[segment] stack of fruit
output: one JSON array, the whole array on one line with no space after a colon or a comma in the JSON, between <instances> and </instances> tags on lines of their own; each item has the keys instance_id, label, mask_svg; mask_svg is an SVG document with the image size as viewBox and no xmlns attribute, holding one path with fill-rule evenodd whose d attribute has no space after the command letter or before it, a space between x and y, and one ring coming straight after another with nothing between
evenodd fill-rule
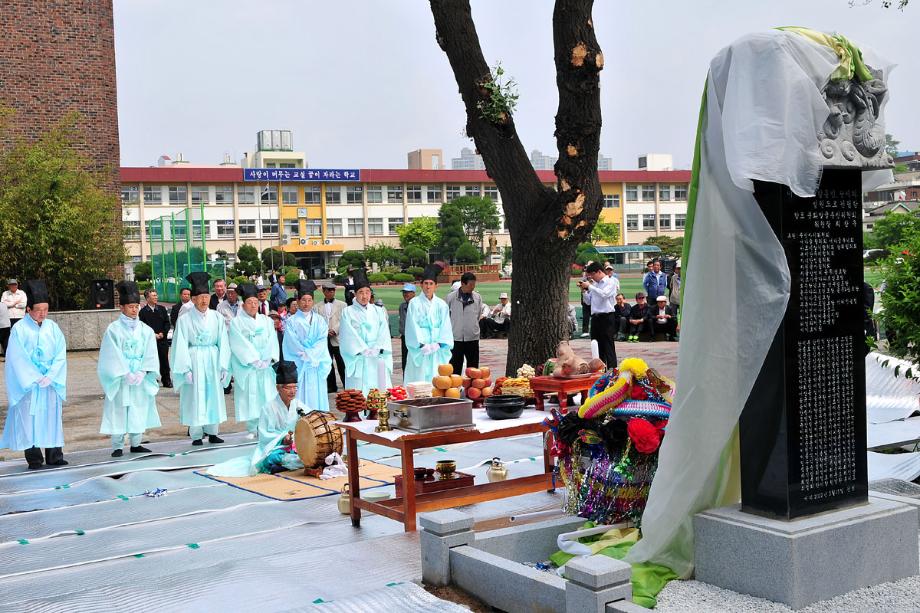
<instances>
[{"instance_id":1,"label":"stack of fruit","mask_svg":"<svg viewBox=\"0 0 920 613\"><path fill-rule=\"evenodd\" d=\"M465 375L462 380L462 384L465 389L466 397L474 402L475 407L481 406L484 399L492 395L493 391L492 382L490 377L491 373L489 367L484 366L479 368L466 368Z\"/></svg>"},{"instance_id":2,"label":"stack of fruit","mask_svg":"<svg viewBox=\"0 0 920 613\"><path fill-rule=\"evenodd\" d=\"M405 400L409 397L407 391L404 387L398 386L390 388L387 388L387 396L389 400L394 401L398 401Z\"/></svg>"},{"instance_id":3,"label":"stack of fruit","mask_svg":"<svg viewBox=\"0 0 920 613\"><path fill-rule=\"evenodd\" d=\"M461 392L462 376L453 374L453 367L449 364L443 364L438 366L438 375L432 379L433 388L431 392L432 397L442 397L458 399L461 397Z\"/></svg>"}]
</instances>

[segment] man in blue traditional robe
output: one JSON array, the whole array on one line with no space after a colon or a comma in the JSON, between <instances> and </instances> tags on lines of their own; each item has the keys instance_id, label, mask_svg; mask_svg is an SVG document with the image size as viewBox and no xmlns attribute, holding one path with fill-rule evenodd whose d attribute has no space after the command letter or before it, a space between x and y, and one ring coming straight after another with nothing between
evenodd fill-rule
<instances>
[{"instance_id":1,"label":"man in blue traditional robe","mask_svg":"<svg viewBox=\"0 0 920 613\"><path fill-rule=\"evenodd\" d=\"M66 340L55 322L46 318L49 310L49 295L44 282L40 280L28 280L24 288L27 296L26 315L12 327L6 356L5 375L8 403L8 409L0 446L24 452L29 469L38 469L44 463L51 467L69 464L63 457L62 449L64 442L62 423L62 406L66 396ZM40 448L46 448L44 457Z\"/></svg>"},{"instance_id":2,"label":"man in blue traditional robe","mask_svg":"<svg viewBox=\"0 0 920 613\"><path fill-rule=\"evenodd\" d=\"M192 272L186 278L191 285L191 302L195 305L188 313L178 319L172 343L173 347L171 369L173 373L173 382L180 395L180 423L188 426L193 445L202 445L203 434L207 434L210 443L224 443L223 439L217 436L220 423L226 420L226 410L223 389L229 381L230 352L227 331L223 317L209 308L209 275L204 272Z\"/></svg>"},{"instance_id":3,"label":"man in blue traditional robe","mask_svg":"<svg viewBox=\"0 0 920 613\"><path fill-rule=\"evenodd\" d=\"M405 334L408 355L404 376L404 383L431 381L437 374L437 365L449 363L454 341L448 306L443 300L435 295L438 275L443 268L434 262L425 268L421 284L422 294L410 300L407 312Z\"/></svg>"},{"instance_id":4,"label":"man in blue traditional robe","mask_svg":"<svg viewBox=\"0 0 920 613\"><path fill-rule=\"evenodd\" d=\"M313 311L313 293L317 287L312 280L299 280L295 283L298 299L298 312L286 321L283 339L283 349L284 359L295 362L298 373L298 399L312 410L329 411L329 403L327 389L327 377L332 366L332 360L327 347L328 329L325 319Z\"/></svg>"},{"instance_id":5,"label":"man in blue traditional robe","mask_svg":"<svg viewBox=\"0 0 920 613\"><path fill-rule=\"evenodd\" d=\"M101 344L97 369L101 387L105 395L100 433L111 435L113 452L111 457L122 457L125 434L130 436L130 453L139 453L151 451L141 445L143 433L149 428L155 428L161 425L156 406L156 395L159 390L157 375L159 371L159 359L155 335L152 329L139 320L140 294L135 283L130 281L122 281L117 285L122 315L108 326Z\"/></svg>"},{"instance_id":6,"label":"man in blue traditional robe","mask_svg":"<svg viewBox=\"0 0 920 613\"><path fill-rule=\"evenodd\" d=\"M391 386L391 376L393 367L392 350L387 314L384 309L377 308L370 303L371 293L370 285L364 270L354 270L353 275L356 293L352 305L346 307L342 314L339 332L339 340L342 356L345 363L345 387L349 389L360 389L366 396L371 388L375 388L382 392ZM380 380L380 363L384 366L383 376L384 380Z\"/></svg>"},{"instance_id":7,"label":"man in blue traditional robe","mask_svg":"<svg viewBox=\"0 0 920 613\"><path fill-rule=\"evenodd\" d=\"M274 363L279 361L279 348L273 322L270 318L258 312L259 302L257 295L258 291L255 285L247 283L236 288L242 303L242 310L230 320L229 335L231 358L231 371L236 384L234 391L234 403L237 422L245 422L251 438L255 438L262 409L277 395L275 384L275 374L271 367Z\"/></svg>"},{"instance_id":8,"label":"man in blue traditional robe","mask_svg":"<svg viewBox=\"0 0 920 613\"><path fill-rule=\"evenodd\" d=\"M262 409L259 419L258 432L258 445L252 453L241 456L211 467L207 472L215 476L234 477L252 476L259 473L273 473L303 468L303 463L292 448L294 431L298 420L310 410L296 398L298 374L294 362L282 361L277 364L276 387L276 395Z\"/></svg>"}]
</instances>

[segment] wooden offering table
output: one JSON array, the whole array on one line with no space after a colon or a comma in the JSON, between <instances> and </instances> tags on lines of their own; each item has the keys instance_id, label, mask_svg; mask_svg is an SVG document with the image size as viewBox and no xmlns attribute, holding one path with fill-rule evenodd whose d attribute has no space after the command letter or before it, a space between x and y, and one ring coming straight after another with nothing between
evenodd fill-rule
<instances>
[{"instance_id":1,"label":"wooden offering table","mask_svg":"<svg viewBox=\"0 0 920 613\"><path fill-rule=\"evenodd\" d=\"M602 373L593 373L582 376L565 378L549 376L536 376L530 379L530 385L535 397L536 410L544 411L544 394L549 393L557 393L561 412L565 414L568 404L568 396L580 393L587 392Z\"/></svg>"},{"instance_id":2,"label":"wooden offering table","mask_svg":"<svg viewBox=\"0 0 920 613\"><path fill-rule=\"evenodd\" d=\"M490 420L483 410L474 410L474 428L469 428L416 434L397 430L378 432L373 431L378 422L374 420L338 424L345 432L347 440L347 456L352 526L359 526L362 509L402 522L407 532L416 530L416 513L454 507L541 491L553 491L555 486L553 479L554 463L548 452L549 444L544 444L544 472L540 474L421 494L417 494L414 487L403 487L403 497L376 502L361 500L359 482L358 441L364 441L400 450L403 484L415 484L413 452L417 449L436 447L450 444L504 438L547 431L543 423L544 415L530 408L520 418L505 420Z\"/></svg>"}]
</instances>

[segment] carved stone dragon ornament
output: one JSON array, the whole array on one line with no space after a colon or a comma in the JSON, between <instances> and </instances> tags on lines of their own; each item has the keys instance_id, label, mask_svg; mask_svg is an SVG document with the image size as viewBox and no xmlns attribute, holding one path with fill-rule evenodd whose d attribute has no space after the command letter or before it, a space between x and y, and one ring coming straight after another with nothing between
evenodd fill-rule
<instances>
[{"instance_id":1,"label":"carved stone dragon ornament","mask_svg":"<svg viewBox=\"0 0 920 613\"><path fill-rule=\"evenodd\" d=\"M880 118L881 106L887 94L887 86L881 77L881 73L870 68L873 78L863 82L854 77L850 80L831 80L824 90L825 99L831 113L818 134L819 147L826 166L889 168L893 165L893 160L886 150L885 128Z\"/></svg>"}]
</instances>

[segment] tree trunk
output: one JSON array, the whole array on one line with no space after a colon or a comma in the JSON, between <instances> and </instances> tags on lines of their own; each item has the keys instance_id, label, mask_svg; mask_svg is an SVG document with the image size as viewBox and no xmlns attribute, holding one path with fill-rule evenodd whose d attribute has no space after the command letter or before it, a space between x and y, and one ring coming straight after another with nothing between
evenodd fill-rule
<instances>
[{"instance_id":1,"label":"tree trunk","mask_svg":"<svg viewBox=\"0 0 920 613\"><path fill-rule=\"evenodd\" d=\"M479 102L489 102L489 91L480 85L491 80L491 72L483 56L468 0L430 0L438 43L448 58L467 112L467 135L472 137L490 175L500 190L514 255L514 272L512 282L512 323L506 368L509 375L525 362L535 365L552 356L559 341L567 337L566 319L570 269L578 243L587 240L603 206L597 167L601 121L599 94L599 75L604 59L594 34L591 13L593 0L557 0L553 17L554 54L559 98L555 129L559 159L555 167L557 191L542 185L518 136L510 112L494 124L480 115Z\"/></svg>"}]
</instances>

